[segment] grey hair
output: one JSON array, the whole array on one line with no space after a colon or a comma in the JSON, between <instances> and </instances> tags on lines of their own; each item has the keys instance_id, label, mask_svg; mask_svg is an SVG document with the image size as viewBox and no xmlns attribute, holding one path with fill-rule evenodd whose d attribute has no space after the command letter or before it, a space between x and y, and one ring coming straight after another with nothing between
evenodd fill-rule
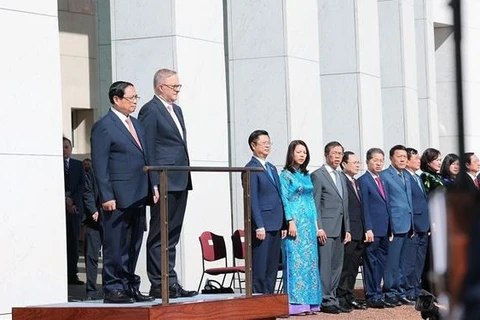
<instances>
[{"instance_id":1,"label":"grey hair","mask_svg":"<svg viewBox=\"0 0 480 320\"><path fill-rule=\"evenodd\" d=\"M154 76L153 83L155 91L157 87L157 86L165 81L165 79L177 74L177 72L169 69L164 68L166 69L161 69L156 72Z\"/></svg>"}]
</instances>

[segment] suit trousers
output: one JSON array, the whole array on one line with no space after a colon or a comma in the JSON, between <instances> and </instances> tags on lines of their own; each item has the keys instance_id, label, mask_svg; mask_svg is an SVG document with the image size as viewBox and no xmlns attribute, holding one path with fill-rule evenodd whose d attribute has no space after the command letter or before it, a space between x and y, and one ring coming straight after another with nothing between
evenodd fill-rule
<instances>
[{"instance_id":1,"label":"suit trousers","mask_svg":"<svg viewBox=\"0 0 480 320\"><path fill-rule=\"evenodd\" d=\"M81 216L78 214L67 213L66 214L66 226L67 248L67 270L68 278L76 277L78 272L79 248L79 243L81 224Z\"/></svg>"},{"instance_id":2,"label":"suit trousers","mask_svg":"<svg viewBox=\"0 0 480 320\"><path fill-rule=\"evenodd\" d=\"M374 237L374 242L365 245L364 256L364 272L366 288L365 295L367 300L375 300L382 299L383 297L381 285L381 281L384 276L384 269L386 264L389 247L389 240L387 236L382 237Z\"/></svg>"},{"instance_id":3,"label":"suit trousers","mask_svg":"<svg viewBox=\"0 0 480 320\"><path fill-rule=\"evenodd\" d=\"M408 266L415 257L411 256L408 262L410 251L409 249L411 242L407 234L404 234L398 234L394 235L394 239L389 244L389 249L387 259L387 263L385 267L384 280L384 289L386 297L395 298L405 297L406 293L405 289L407 285L406 275Z\"/></svg>"},{"instance_id":4,"label":"suit trousers","mask_svg":"<svg viewBox=\"0 0 480 320\"><path fill-rule=\"evenodd\" d=\"M138 208L118 209L111 212L103 212L102 223L104 239L103 246L103 285L104 293L108 293L114 291L120 291L132 289L139 289L140 283L140 277L135 274L135 270L141 246L146 224L145 221L145 207Z\"/></svg>"},{"instance_id":5,"label":"suit trousers","mask_svg":"<svg viewBox=\"0 0 480 320\"><path fill-rule=\"evenodd\" d=\"M364 249L364 245L363 240L353 240L345 244L343 267L341 275L339 284L337 290L337 296L339 300L340 304L348 304L355 300L354 293L354 289L355 283L362 257Z\"/></svg>"},{"instance_id":6,"label":"suit trousers","mask_svg":"<svg viewBox=\"0 0 480 320\"><path fill-rule=\"evenodd\" d=\"M428 242L428 235L425 231L424 233L416 233L412 239L409 239L409 251L408 256L410 260L407 266L407 272L406 277L407 283L407 287L405 288L407 297L417 297L421 294L422 290L421 283L421 278L425 262L427 252Z\"/></svg>"},{"instance_id":7,"label":"suit trousers","mask_svg":"<svg viewBox=\"0 0 480 320\"><path fill-rule=\"evenodd\" d=\"M252 272L253 292L256 293L272 294L274 293L280 259L280 249L281 231L267 231L266 236L264 240L260 240L256 238L255 231L253 231L252 238Z\"/></svg>"},{"instance_id":8,"label":"suit trousers","mask_svg":"<svg viewBox=\"0 0 480 320\"><path fill-rule=\"evenodd\" d=\"M99 251L100 251L102 244L103 234L103 230L100 223L92 221L86 225L86 229L84 247L85 262L86 272L86 295L94 298L98 298L98 294L96 286L98 270Z\"/></svg>"},{"instance_id":9,"label":"suit trousers","mask_svg":"<svg viewBox=\"0 0 480 320\"><path fill-rule=\"evenodd\" d=\"M319 247L319 265L323 296L322 303L323 306L330 306L334 305L338 306L339 302L336 296L336 291L339 283L342 270L344 255L344 245L340 236L334 238L328 237L325 245Z\"/></svg>"},{"instance_id":10,"label":"suit trousers","mask_svg":"<svg viewBox=\"0 0 480 320\"><path fill-rule=\"evenodd\" d=\"M187 202L188 190L174 192L168 192L168 248L169 286L179 282L175 269L174 271L176 260L176 246L179 241L182 228ZM160 202L151 208L150 227L147 242L147 273L152 287L161 287L161 241L160 230Z\"/></svg>"}]
</instances>

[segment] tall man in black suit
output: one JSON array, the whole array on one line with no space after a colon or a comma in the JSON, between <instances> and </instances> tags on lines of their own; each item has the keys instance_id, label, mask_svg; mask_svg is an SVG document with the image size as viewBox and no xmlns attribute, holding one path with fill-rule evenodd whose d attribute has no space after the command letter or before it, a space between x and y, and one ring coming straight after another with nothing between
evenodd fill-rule
<instances>
[{"instance_id":1,"label":"tall man in black suit","mask_svg":"<svg viewBox=\"0 0 480 320\"><path fill-rule=\"evenodd\" d=\"M270 138L267 131L263 130L256 130L250 134L248 141L249 146L253 153L251 160L246 165L246 167L262 167L264 172L251 172L251 191L252 233L252 264L253 292L258 293L273 294L277 277L280 251L281 230L283 225L286 230L283 205L280 192L280 182L277 170L271 163L267 162L267 156L269 155L271 146Z\"/></svg>"},{"instance_id":2,"label":"tall man in black suit","mask_svg":"<svg viewBox=\"0 0 480 320\"><path fill-rule=\"evenodd\" d=\"M130 82L118 81L109 86L109 99L112 105L110 111L93 125L91 136L92 166L103 212L102 225L104 234L103 253L104 262L103 271L103 277L104 303L127 303L153 301L154 298L141 294L139 290L140 284L140 277L134 274L142 241L143 233L146 228L146 217L145 206L149 197L153 195L153 203L158 201L158 193L152 186L158 184L157 176L153 174L149 175L142 170L147 163L147 147L144 132L138 120L129 115L136 110L138 98L135 88Z\"/></svg>"},{"instance_id":3,"label":"tall man in black suit","mask_svg":"<svg viewBox=\"0 0 480 320\"><path fill-rule=\"evenodd\" d=\"M409 249L407 262L411 262L406 267L406 273L407 287L405 288L407 300L416 301L422 291L421 282L421 278L425 263L429 239L428 238L428 233L430 229L430 222L428 202L428 195L420 178L416 173L420 168L420 157L417 150L411 148L407 148L406 180L410 182L412 195L413 221L413 234L412 238L408 240Z\"/></svg>"},{"instance_id":4,"label":"tall man in black suit","mask_svg":"<svg viewBox=\"0 0 480 320\"><path fill-rule=\"evenodd\" d=\"M63 137L64 178L66 210L67 249L67 262L68 284L81 285L84 283L77 277L78 269L78 247L80 234L81 222L83 215L83 203L82 199L85 185L85 173L83 167L82 162L71 158L72 148L71 141L67 138Z\"/></svg>"},{"instance_id":5,"label":"tall man in black suit","mask_svg":"<svg viewBox=\"0 0 480 320\"><path fill-rule=\"evenodd\" d=\"M142 123L146 133L146 142L150 151L149 164L155 166L189 166L190 164L187 146L187 134L182 109L174 103L177 99L181 87L177 73L168 69L161 69L156 72L153 79L155 96L140 109L139 119ZM179 283L175 269L176 255L176 246L180 238L186 207L188 191L192 189L191 172L179 172L168 172L168 225L169 279L169 292L170 298L189 297L196 295L196 291L184 290ZM160 224L159 203L151 209L150 228L147 243L147 272L151 284L150 295L161 298L161 261Z\"/></svg>"},{"instance_id":6,"label":"tall man in black suit","mask_svg":"<svg viewBox=\"0 0 480 320\"><path fill-rule=\"evenodd\" d=\"M364 225L363 209L359 186L354 176L359 173L360 165L359 159L352 151L346 151L340 165L343 170L342 177L346 182L348 193L348 212L350 221L351 241L345 244L343 267L337 291L337 296L339 300L340 306L346 309L365 309L364 305L356 301L354 295L354 289L356 278L363 253L364 245L364 234L365 230Z\"/></svg>"}]
</instances>

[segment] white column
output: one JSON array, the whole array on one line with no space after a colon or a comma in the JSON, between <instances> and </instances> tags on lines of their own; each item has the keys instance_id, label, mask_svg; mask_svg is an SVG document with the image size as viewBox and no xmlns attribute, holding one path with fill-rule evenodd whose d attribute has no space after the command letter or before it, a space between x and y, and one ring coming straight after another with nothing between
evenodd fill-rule
<instances>
[{"instance_id":1,"label":"white column","mask_svg":"<svg viewBox=\"0 0 480 320\"><path fill-rule=\"evenodd\" d=\"M0 244L2 255L0 266L0 319L10 318L12 307L67 302L66 241L62 152L62 122L59 35L56 0L41 1L31 0L26 1L1 1L0 6L0 20L5 30L2 34L3 49L0 54L2 101L5 110L0 118L0 191L1 197L0 224Z\"/></svg>"},{"instance_id":2,"label":"white column","mask_svg":"<svg viewBox=\"0 0 480 320\"><path fill-rule=\"evenodd\" d=\"M183 111L187 128L189 151L192 166L228 166L228 143L227 110L222 1L168 1L148 0L143 2L131 1L110 1L111 19L112 80L125 80L134 83L141 98L141 106L153 97L153 73L162 67L176 70L183 85L178 102ZM190 194L180 243L177 249L177 271L182 285L189 289L197 288L201 273L201 253L198 237L202 231L209 230L222 235L229 241L231 232L231 215L229 178L227 174L193 173L193 190ZM147 291L150 285L147 276L142 274L142 291ZM141 272L145 270L145 256L142 252L137 270Z\"/></svg>"},{"instance_id":3,"label":"white column","mask_svg":"<svg viewBox=\"0 0 480 320\"><path fill-rule=\"evenodd\" d=\"M318 51L318 19L317 14L318 6L316 0L302 1L301 6L297 1L291 0L240 1L230 0L228 4L228 16L230 101L229 102L231 139L231 164L235 166L244 166L249 160L252 154L248 144L248 137L256 128L268 131L274 144L269 159L280 171L284 166L287 148L291 140L302 139L308 144L311 154L311 166L320 166L322 159L322 122ZM243 204L241 181L235 177L232 181L232 189L235 215L234 228L243 228Z\"/></svg>"},{"instance_id":4,"label":"white column","mask_svg":"<svg viewBox=\"0 0 480 320\"><path fill-rule=\"evenodd\" d=\"M415 28L413 0L378 0L380 41L380 52L383 114L384 128L384 145L387 151L395 144L404 144L410 146L420 146L419 119L417 92L417 78Z\"/></svg>"},{"instance_id":5,"label":"white column","mask_svg":"<svg viewBox=\"0 0 480 320\"><path fill-rule=\"evenodd\" d=\"M433 5L431 0L419 0L414 2L415 24L416 55L417 67L417 79L418 89L417 93L418 99L420 144L412 147L418 148L419 152L429 147L440 148L439 133L439 127L437 101L436 70L435 69L435 46Z\"/></svg>"},{"instance_id":6,"label":"white column","mask_svg":"<svg viewBox=\"0 0 480 320\"><path fill-rule=\"evenodd\" d=\"M380 59L378 29L378 10L376 0L359 0L351 1L319 0L319 32L320 62L322 91L323 123L322 127L325 141L336 140L342 143L346 150L354 151L363 158L367 149L374 147L383 147L381 91L380 82Z\"/></svg>"}]
</instances>

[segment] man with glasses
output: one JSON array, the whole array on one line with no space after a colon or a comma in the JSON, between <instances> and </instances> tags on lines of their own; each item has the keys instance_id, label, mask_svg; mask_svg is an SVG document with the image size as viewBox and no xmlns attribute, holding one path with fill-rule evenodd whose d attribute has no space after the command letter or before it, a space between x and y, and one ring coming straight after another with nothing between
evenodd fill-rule
<instances>
[{"instance_id":1,"label":"man with glasses","mask_svg":"<svg viewBox=\"0 0 480 320\"><path fill-rule=\"evenodd\" d=\"M156 72L153 79L154 97L142 107L139 114L139 119L142 123L146 132L146 142L150 152L149 165L156 166L190 166L187 144L187 134L182 109L175 103L181 88L177 72L167 69L161 69ZM188 191L192 189L191 172L179 171L177 172L168 172L168 249L169 284L161 284L161 270L160 213L159 203L152 207L149 233L147 241L147 273L151 284L150 295L161 299L161 285L168 285L170 298L189 297L195 296L198 292L185 290L180 285L175 271L176 251L176 246L180 238L186 207Z\"/></svg>"},{"instance_id":2,"label":"man with glasses","mask_svg":"<svg viewBox=\"0 0 480 320\"><path fill-rule=\"evenodd\" d=\"M158 176L152 173L148 175L143 169L147 162L147 146L144 132L138 120L130 116L136 109L138 97L135 88L131 83L123 81L117 81L110 86L109 97L112 106L108 113L92 126L91 141L92 167L103 213L102 222L104 239L103 246L103 277L104 303L128 303L153 301L153 298L139 293L140 277L135 274L135 270L146 224L145 207L147 200L158 202L158 193L153 186L158 184Z\"/></svg>"},{"instance_id":3,"label":"man with glasses","mask_svg":"<svg viewBox=\"0 0 480 320\"><path fill-rule=\"evenodd\" d=\"M338 287L343 265L344 255L344 244L351 240L348 207L348 191L345 179L341 179L339 167L342 160L344 149L342 145L336 141L332 141L325 146L324 151L326 162L322 167L313 172L311 176L314 187L314 197L317 210L319 231L319 262L323 296L321 312L337 314L340 312L349 312L352 310L340 305L336 295L336 291Z\"/></svg>"}]
</instances>

